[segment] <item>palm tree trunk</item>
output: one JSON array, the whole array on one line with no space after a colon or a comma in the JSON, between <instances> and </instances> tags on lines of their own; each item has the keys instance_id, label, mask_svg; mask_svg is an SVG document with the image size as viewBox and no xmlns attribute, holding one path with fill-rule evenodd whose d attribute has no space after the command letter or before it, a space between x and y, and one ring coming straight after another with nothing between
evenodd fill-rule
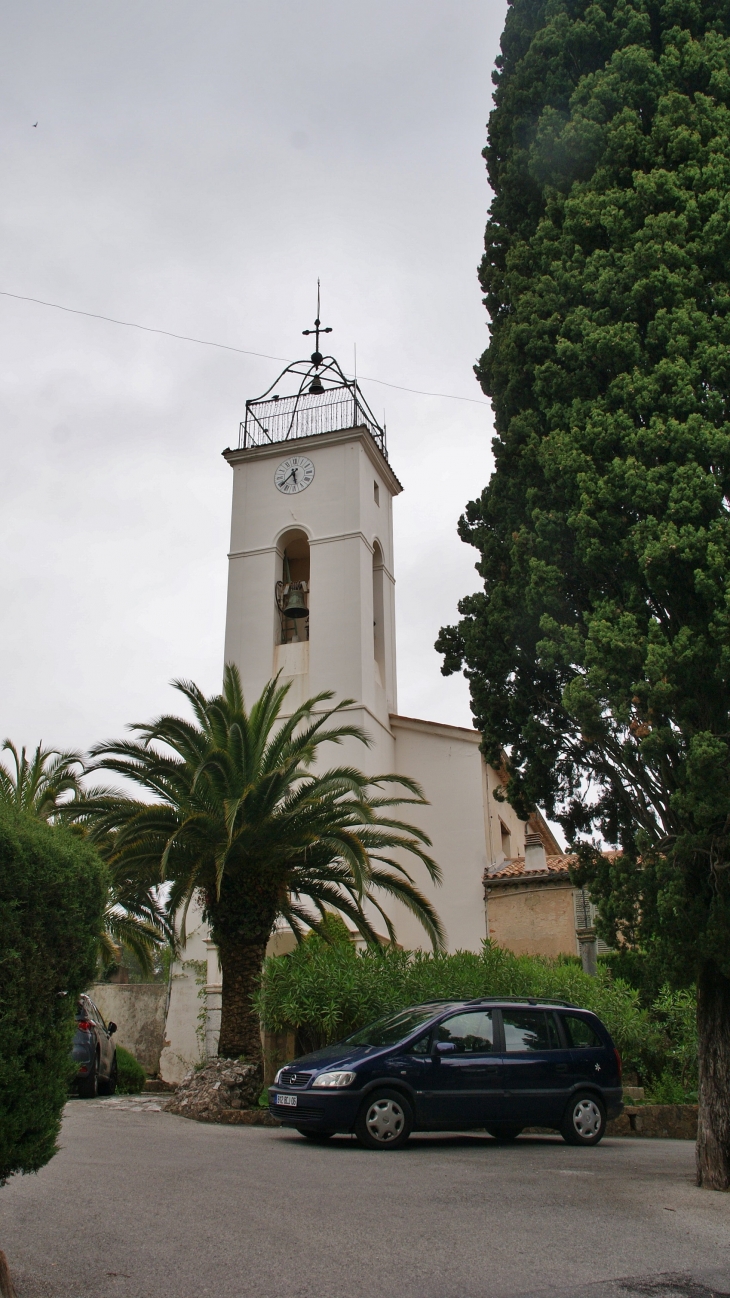
<instances>
[{"instance_id":1,"label":"palm tree trunk","mask_svg":"<svg viewBox=\"0 0 730 1298\"><path fill-rule=\"evenodd\" d=\"M727 1099L730 1094L730 980L721 973L714 961L708 960L703 963L698 981L699 1091L699 1114L697 1148L697 1184L705 1188L723 1191L730 1190L730 1106Z\"/></svg>"},{"instance_id":2,"label":"palm tree trunk","mask_svg":"<svg viewBox=\"0 0 730 1298\"><path fill-rule=\"evenodd\" d=\"M256 1063L263 1069L263 1058L259 1019L252 1005L252 998L259 981L267 944L267 940L233 941L222 940L218 945L222 974L222 1000L221 1027L218 1051L219 1057L228 1058L245 1057L248 1061Z\"/></svg>"}]
</instances>

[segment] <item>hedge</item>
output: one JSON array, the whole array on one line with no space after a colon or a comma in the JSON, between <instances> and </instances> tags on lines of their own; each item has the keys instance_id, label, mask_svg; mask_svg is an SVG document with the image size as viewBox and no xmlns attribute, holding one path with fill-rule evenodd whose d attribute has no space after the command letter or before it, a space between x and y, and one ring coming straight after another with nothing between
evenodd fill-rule
<instances>
[{"instance_id":1,"label":"hedge","mask_svg":"<svg viewBox=\"0 0 730 1298\"><path fill-rule=\"evenodd\" d=\"M487 941L479 953L461 951L449 956L389 949L357 951L349 942L328 943L311 936L288 956L267 958L256 1003L264 1028L273 1031L295 1029L301 1052L336 1041L383 1014L413 1004L435 1000L511 995L562 999L595 1011L607 1026L622 1055L627 1069L646 1076L660 1072L665 1043L649 1012L640 1005L638 992L600 968L597 978L585 974L576 960L518 956Z\"/></svg>"},{"instance_id":2,"label":"hedge","mask_svg":"<svg viewBox=\"0 0 730 1298\"><path fill-rule=\"evenodd\" d=\"M93 980L98 939L107 892L106 869L96 852L73 831L0 807L0 1185L11 1173L36 1171L53 1156L72 1070L71 1047L78 994Z\"/></svg>"}]
</instances>

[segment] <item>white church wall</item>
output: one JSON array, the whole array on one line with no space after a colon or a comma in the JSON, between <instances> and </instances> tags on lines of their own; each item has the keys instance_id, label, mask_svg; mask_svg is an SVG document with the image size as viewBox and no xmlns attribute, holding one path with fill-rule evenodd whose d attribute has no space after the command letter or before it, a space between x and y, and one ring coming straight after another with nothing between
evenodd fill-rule
<instances>
[{"instance_id":1,"label":"white church wall","mask_svg":"<svg viewBox=\"0 0 730 1298\"><path fill-rule=\"evenodd\" d=\"M431 838L433 845L430 853L442 868L443 882L439 888L432 885L423 866L415 866L414 876L439 913L446 930L448 950L467 949L478 950L486 935L482 877L488 861L485 828L483 764L479 748L480 735L469 730L393 715L391 723L396 742L396 770L419 780L431 805L421 808L404 810ZM403 906L399 905L396 924L399 943L409 948L428 948L430 944L422 928Z\"/></svg>"}]
</instances>

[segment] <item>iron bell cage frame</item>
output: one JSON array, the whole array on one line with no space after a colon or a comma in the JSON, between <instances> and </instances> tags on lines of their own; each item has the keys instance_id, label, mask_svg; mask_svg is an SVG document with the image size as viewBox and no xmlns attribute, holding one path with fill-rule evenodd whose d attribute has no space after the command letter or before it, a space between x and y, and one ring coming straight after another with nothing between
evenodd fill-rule
<instances>
[{"instance_id":1,"label":"iron bell cage frame","mask_svg":"<svg viewBox=\"0 0 730 1298\"><path fill-rule=\"evenodd\" d=\"M260 397L246 401L246 413L239 429L239 450L290 441L348 428L365 427L387 461L386 429L377 422L355 379L348 380L335 358L315 352L309 361L297 361L286 367L271 386ZM288 374L301 379L296 395L282 395L274 392Z\"/></svg>"}]
</instances>

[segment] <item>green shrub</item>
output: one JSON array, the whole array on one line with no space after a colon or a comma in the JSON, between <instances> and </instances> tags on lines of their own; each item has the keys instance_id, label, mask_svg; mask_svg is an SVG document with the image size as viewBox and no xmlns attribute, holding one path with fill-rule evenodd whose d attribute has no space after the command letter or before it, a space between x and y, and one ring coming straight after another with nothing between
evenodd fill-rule
<instances>
[{"instance_id":1,"label":"green shrub","mask_svg":"<svg viewBox=\"0 0 730 1298\"><path fill-rule=\"evenodd\" d=\"M385 1013L430 1000L468 998L486 995L519 995L563 999L595 1011L607 1025L628 1067L644 1074L655 1071L662 1041L634 990L602 969L596 978L585 974L577 962L516 955L486 941L481 951L441 955L388 948L358 952L348 943L328 944L313 936L286 957L270 957L265 963L257 1004L265 1028L274 1031L295 1028L301 1052L338 1040Z\"/></svg>"},{"instance_id":2,"label":"green shrub","mask_svg":"<svg viewBox=\"0 0 730 1298\"><path fill-rule=\"evenodd\" d=\"M118 1075L117 1090L119 1094L137 1094L144 1091L146 1076L143 1068L132 1054L121 1046L117 1046L116 1053Z\"/></svg>"},{"instance_id":3,"label":"green shrub","mask_svg":"<svg viewBox=\"0 0 730 1298\"><path fill-rule=\"evenodd\" d=\"M638 991L641 1005L649 1010L666 982L667 972L658 959L649 954L633 949L627 948L619 951L612 951L599 957L599 965L609 969L615 979L620 979Z\"/></svg>"},{"instance_id":4,"label":"green shrub","mask_svg":"<svg viewBox=\"0 0 730 1298\"><path fill-rule=\"evenodd\" d=\"M73 1069L70 1056L77 996L93 979L108 882L105 868L95 850L72 831L5 808L0 808L0 1185L11 1173L36 1171L52 1157Z\"/></svg>"},{"instance_id":5,"label":"green shrub","mask_svg":"<svg viewBox=\"0 0 730 1298\"><path fill-rule=\"evenodd\" d=\"M659 1077L652 1080L645 1090L645 1099L649 1102L655 1104L673 1104L696 1103L698 1098L696 1090L687 1090L681 1079L669 1068L663 1071Z\"/></svg>"},{"instance_id":6,"label":"green shrub","mask_svg":"<svg viewBox=\"0 0 730 1298\"><path fill-rule=\"evenodd\" d=\"M676 991L665 985L651 1007L652 1017L663 1037L663 1053L666 1061L662 1069L661 1077L673 1077L684 1094L696 1094L698 1086L698 1045L696 993L695 988ZM657 1102L671 1103L680 1101L666 1100Z\"/></svg>"}]
</instances>

